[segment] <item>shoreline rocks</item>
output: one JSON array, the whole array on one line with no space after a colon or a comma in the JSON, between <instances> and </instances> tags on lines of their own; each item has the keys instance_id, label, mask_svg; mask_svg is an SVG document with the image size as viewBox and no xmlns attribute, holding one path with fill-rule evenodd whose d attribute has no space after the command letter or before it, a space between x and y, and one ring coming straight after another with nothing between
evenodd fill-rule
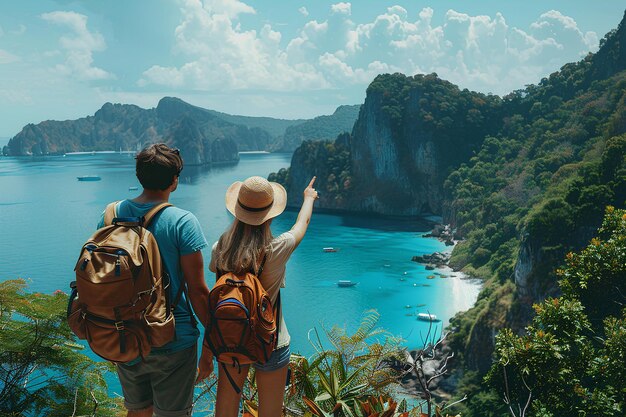
<instances>
[{"instance_id":1,"label":"shoreline rocks","mask_svg":"<svg viewBox=\"0 0 626 417\"><path fill-rule=\"evenodd\" d=\"M435 347L432 343L422 349L412 350L407 352L406 365L407 370L411 370L401 379L401 385L403 389L407 394L421 397L423 394L423 390L418 380L418 376L417 372L419 372L424 380L428 380L432 377L440 373L442 366L448 361L446 370L450 368L454 361L453 351L449 345L449 341L445 339ZM432 395L440 400L449 400L450 396L451 388L458 383L454 373L447 371L439 377L434 378L429 384L428 389ZM422 362L416 364L416 361Z\"/></svg>"},{"instance_id":2,"label":"shoreline rocks","mask_svg":"<svg viewBox=\"0 0 626 417\"><path fill-rule=\"evenodd\" d=\"M417 255L412 257L411 260L418 263L426 264L426 270L432 270L446 266L447 266L450 259L451 254L449 253L435 252L431 254Z\"/></svg>"},{"instance_id":3,"label":"shoreline rocks","mask_svg":"<svg viewBox=\"0 0 626 417\"><path fill-rule=\"evenodd\" d=\"M440 241L444 242L446 246L454 246L456 238L458 241L458 237L456 234L456 230L451 228L450 224L436 224L431 232L426 234L422 235L422 237L437 237Z\"/></svg>"}]
</instances>

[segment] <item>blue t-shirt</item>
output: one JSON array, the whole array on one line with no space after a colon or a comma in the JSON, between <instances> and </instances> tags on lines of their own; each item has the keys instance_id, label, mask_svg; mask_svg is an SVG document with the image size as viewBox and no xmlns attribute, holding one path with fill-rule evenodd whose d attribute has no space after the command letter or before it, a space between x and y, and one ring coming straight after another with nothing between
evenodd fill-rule
<instances>
[{"instance_id":1,"label":"blue t-shirt","mask_svg":"<svg viewBox=\"0 0 626 417\"><path fill-rule=\"evenodd\" d=\"M155 216L147 228L155 236L164 265L170 276L172 303L178 292L183 281L183 276L180 264L180 256L194 253L203 249L208 246L200 225L196 217L191 213L176 207L167 207ZM151 349L151 354L167 354L189 348L195 344L199 335L199 330L194 324L184 293L174 310L176 339L161 347ZM116 206L116 216L121 217L143 217L157 203L137 203L130 200L123 200ZM100 228L104 226L104 212L97 227Z\"/></svg>"}]
</instances>

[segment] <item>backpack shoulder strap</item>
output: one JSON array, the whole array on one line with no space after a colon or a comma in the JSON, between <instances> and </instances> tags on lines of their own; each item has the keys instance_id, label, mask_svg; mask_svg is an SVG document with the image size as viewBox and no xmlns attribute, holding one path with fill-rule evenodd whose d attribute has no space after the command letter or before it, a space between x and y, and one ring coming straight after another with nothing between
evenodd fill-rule
<instances>
[{"instance_id":1,"label":"backpack shoulder strap","mask_svg":"<svg viewBox=\"0 0 626 417\"><path fill-rule=\"evenodd\" d=\"M161 203L152 208L152 209L145 214L144 218L143 227L147 228L152 220L159 212L168 207L172 206L174 206L170 203L164 202L166 203Z\"/></svg>"},{"instance_id":2,"label":"backpack shoulder strap","mask_svg":"<svg viewBox=\"0 0 626 417\"><path fill-rule=\"evenodd\" d=\"M281 292L279 287L278 297L277 295L277 297L275 317L277 324L277 335L281 334L280 333L280 329L282 321L282 310L281 305L282 307L281 296Z\"/></svg>"},{"instance_id":3,"label":"backpack shoulder strap","mask_svg":"<svg viewBox=\"0 0 626 417\"><path fill-rule=\"evenodd\" d=\"M262 274L265 263L266 262L267 254L265 253L263 257L257 273L256 274L257 278L260 278L261 274Z\"/></svg>"},{"instance_id":4,"label":"backpack shoulder strap","mask_svg":"<svg viewBox=\"0 0 626 417\"><path fill-rule=\"evenodd\" d=\"M116 216L116 206L119 202L118 200L107 205L105 210L104 217L104 226L108 226L112 224L113 220Z\"/></svg>"}]
</instances>

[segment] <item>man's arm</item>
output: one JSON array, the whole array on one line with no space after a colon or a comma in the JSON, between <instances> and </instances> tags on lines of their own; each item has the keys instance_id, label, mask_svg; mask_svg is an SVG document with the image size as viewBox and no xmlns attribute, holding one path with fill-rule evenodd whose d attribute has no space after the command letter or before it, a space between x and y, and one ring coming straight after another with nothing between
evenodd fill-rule
<instances>
[{"instance_id":1,"label":"man's arm","mask_svg":"<svg viewBox=\"0 0 626 417\"><path fill-rule=\"evenodd\" d=\"M206 329L209 319L209 299L209 290L204 279L204 266L202 252L198 251L187 255L182 255L180 259L183 275L188 287L188 296L195 313ZM213 370L213 356L211 352L203 342L201 358L199 360L197 376L195 382L197 384L209 377Z\"/></svg>"},{"instance_id":2,"label":"man's arm","mask_svg":"<svg viewBox=\"0 0 626 417\"><path fill-rule=\"evenodd\" d=\"M209 290L204 278L204 265L202 251L198 251L193 253L181 256L180 261L183 275L188 287L188 296L194 311L204 327L207 325L209 317L208 304Z\"/></svg>"}]
</instances>

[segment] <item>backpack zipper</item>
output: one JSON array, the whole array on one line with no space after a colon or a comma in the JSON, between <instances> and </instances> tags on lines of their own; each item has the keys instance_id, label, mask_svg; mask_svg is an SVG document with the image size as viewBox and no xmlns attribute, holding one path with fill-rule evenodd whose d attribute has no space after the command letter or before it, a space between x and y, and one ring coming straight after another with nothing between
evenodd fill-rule
<instances>
[{"instance_id":1,"label":"backpack zipper","mask_svg":"<svg viewBox=\"0 0 626 417\"><path fill-rule=\"evenodd\" d=\"M111 253L102 248L98 248L96 245L90 244L85 246L85 249L90 253L96 252L105 255L112 256L116 256L115 265L115 276L121 276L121 261L120 259L122 255L128 257L129 255L127 251L120 249L116 250L115 253ZM81 266L81 270L84 270L88 262L88 259L85 259Z\"/></svg>"},{"instance_id":2,"label":"backpack zipper","mask_svg":"<svg viewBox=\"0 0 626 417\"><path fill-rule=\"evenodd\" d=\"M234 304L236 305L245 311L247 317L249 318L250 316L249 311L243 303L238 300L234 298L228 298L217 303L215 310L216 310L222 305L228 303Z\"/></svg>"}]
</instances>

